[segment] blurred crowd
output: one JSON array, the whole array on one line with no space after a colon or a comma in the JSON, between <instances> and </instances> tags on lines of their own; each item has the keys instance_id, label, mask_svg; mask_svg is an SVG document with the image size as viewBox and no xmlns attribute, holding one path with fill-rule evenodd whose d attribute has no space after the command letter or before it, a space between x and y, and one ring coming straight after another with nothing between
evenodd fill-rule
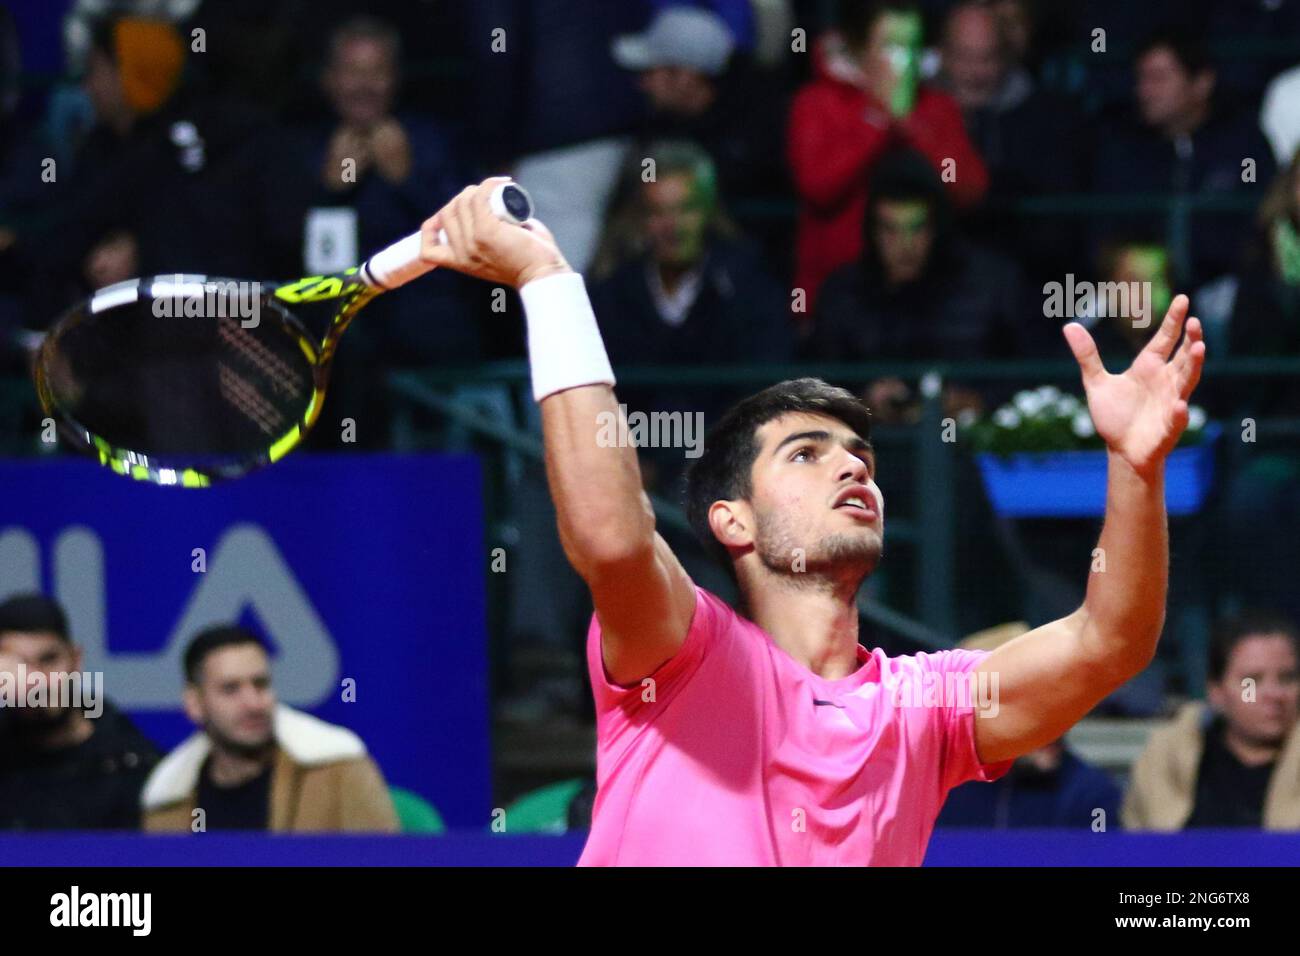
<instances>
[{"instance_id":1,"label":"blurred crowd","mask_svg":"<svg viewBox=\"0 0 1300 956\"><path fill-rule=\"evenodd\" d=\"M766 0L425 3L200 2L196 0L64 0L0 16L0 224L0 328L11 365L25 340L86 292L138 274L190 273L280 278L344 267L410 231L465 183L506 170L528 185L563 249L600 297L630 313L626 323L606 317L614 364L805 359L970 359L1060 355L1059 321L1044 317L1038 289L1069 274L1100 281L1122 278L1190 292L1217 355L1293 354L1297 345L1297 146L1300 142L1300 5L1292 0L1131 4L1108 0L1062 5L1025 0ZM518 329L476 299L483 290L440 275L382 301L355 349L383 367L460 363L523 353ZM1116 356L1132 354L1144 335L1103 307L1081 317ZM875 383L880 416L900 415L910 396L900 381Z\"/></svg>"},{"instance_id":2,"label":"blurred crowd","mask_svg":"<svg viewBox=\"0 0 1300 956\"><path fill-rule=\"evenodd\" d=\"M1300 357L1300 0L1051 3L1046 0L370 0L45 0L0 9L0 373L22 375L42 329L90 291L134 276L180 273L279 279L345 268L410 231L467 183L504 172L524 183L573 266L585 275L613 367L802 361L1066 359L1059 326L1070 317L1088 325L1113 371L1142 349L1174 292L1189 292L1212 357ZM1296 822L1297 800L1274 776L1295 780L1295 625L1300 612L1300 455L1293 444L1254 453L1228 477L1212 529L1175 530L1175 584L1193 592L1211 576L1230 583L1239 608L1278 606L1285 612L1238 633L1223 623L1184 691L1227 686L1242 674L1283 687L1267 734L1227 703L1187 712L1135 774L1124 821L1155 826L1153 795L1176 779L1183 824ZM361 421L359 447L386 445L391 401L382 385L385 370L464 365L525 354L516 302L501 310L487 286L438 272L375 302L340 351L324 419ZM1300 382L1206 376L1197 400L1233 434L1242 421L1300 417ZM1065 318L1044 307L1048 283L1142 283L1155 320L1145 325L1100 299ZM718 412L747 389L628 385L617 390L630 408ZM921 400L916 382L885 375L856 384L882 425L914 423ZM1004 386L947 381L942 398L951 415L983 414L1008 393ZM514 604L542 622L555 582L524 581ZM590 605L555 611L548 629L579 636ZM1055 781L1074 758L1056 744L1039 755L1038 772ZM970 812L1016 817L1017 796ZM648 483L673 462L647 456ZM73 731L49 739L84 748ZM338 440L321 428L316 446Z\"/></svg>"}]
</instances>

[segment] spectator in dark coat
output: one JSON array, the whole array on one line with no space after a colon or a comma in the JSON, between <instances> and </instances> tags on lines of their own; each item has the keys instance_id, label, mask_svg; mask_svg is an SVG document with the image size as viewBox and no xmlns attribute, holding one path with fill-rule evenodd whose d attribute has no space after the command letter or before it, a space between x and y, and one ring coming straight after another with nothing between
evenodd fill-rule
<instances>
[{"instance_id":1,"label":"spectator in dark coat","mask_svg":"<svg viewBox=\"0 0 1300 956\"><path fill-rule=\"evenodd\" d=\"M903 150L879 161L872 177L864 231L864 251L858 260L840 268L825 283L805 350L808 358L830 361L927 360L950 361L1015 357L1025 325L1025 293L1019 271L1011 261L971 244L955 233L943 184L922 156ZM899 379L889 378L876 382L868 392L868 403L882 420L904 418L915 398ZM953 410L980 405L978 395L952 388Z\"/></svg>"},{"instance_id":2,"label":"spectator in dark coat","mask_svg":"<svg viewBox=\"0 0 1300 956\"><path fill-rule=\"evenodd\" d=\"M141 822L140 797L146 778L160 758L155 748L126 717L92 691L94 682L84 680L81 650L71 643L64 613L54 601L39 595L20 595L0 603L0 685L9 688L0 698L0 829L138 829ZM47 693L70 675L80 675L81 700L47 697L40 706L31 706L30 693L43 684ZM24 706L9 707L11 694L24 694Z\"/></svg>"},{"instance_id":3,"label":"spectator in dark coat","mask_svg":"<svg viewBox=\"0 0 1300 956\"><path fill-rule=\"evenodd\" d=\"M1099 138L1093 176L1093 191L1106 194L1229 198L1238 195L1249 205L1276 170L1271 147L1260 131L1255 112L1219 110L1215 102L1216 73L1203 43L1192 33L1171 31L1158 34L1142 45L1136 60L1138 120L1125 122ZM1190 232L1184 246L1170 249L1177 283L1186 286L1199 285L1235 270L1250 234L1250 213L1244 212L1198 212L1190 217ZM1161 218L1148 213L1122 217L1108 217L1097 226L1099 237Z\"/></svg>"},{"instance_id":4,"label":"spectator in dark coat","mask_svg":"<svg viewBox=\"0 0 1300 956\"><path fill-rule=\"evenodd\" d=\"M470 178L461 172L451 137L425 116L395 112L402 85L401 37L391 24L368 15L343 21L331 35L320 85L333 113L326 123L299 131L298 162L306 188L302 272L315 274L342 270L420 228L420 224L454 196ZM355 447L379 448L387 441L388 395L374 369L376 363L398 367L471 362L482 358L483 337L476 311L469 306L470 282L449 270L439 270L419 282L380 297L349 336L349 348L339 351L323 417L331 422L351 419L358 424ZM343 445L341 431L319 430L309 439L315 448Z\"/></svg>"},{"instance_id":5,"label":"spectator in dark coat","mask_svg":"<svg viewBox=\"0 0 1300 956\"><path fill-rule=\"evenodd\" d=\"M301 171L314 183L306 223L306 271L313 273L340 270L414 231L463 187L469 178L461 172L450 137L427 118L393 112L402 83L400 38L393 26L371 17L358 17L342 23L330 37L329 56L320 80L333 114L328 124L305 132ZM465 318L461 300L466 285L453 272L439 271L415 285L384 296L369 308L364 326L388 363L413 365L476 359L480 350L477 325Z\"/></svg>"},{"instance_id":6,"label":"spectator in dark coat","mask_svg":"<svg viewBox=\"0 0 1300 956\"><path fill-rule=\"evenodd\" d=\"M1012 58L1012 46L991 6L969 0L954 7L946 20L942 39L940 84L960 105L967 130L989 172L988 210L966 225L980 240L1014 256L1037 284L1059 278L1083 253L1083 238L1077 217L1015 217L1006 205L1023 196L1083 192L1087 167L1087 138L1079 135L1085 119L1070 99L1041 92L1031 73Z\"/></svg>"}]
</instances>

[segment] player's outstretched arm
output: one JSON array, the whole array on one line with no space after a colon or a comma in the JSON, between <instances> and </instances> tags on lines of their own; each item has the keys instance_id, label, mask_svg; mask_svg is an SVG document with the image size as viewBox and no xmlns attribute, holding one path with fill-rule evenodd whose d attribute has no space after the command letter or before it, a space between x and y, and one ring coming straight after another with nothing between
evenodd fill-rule
<instances>
[{"instance_id":1,"label":"player's outstretched arm","mask_svg":"<svg viewBox=\"0 0 1300 956\"><path fill-rule=\"evenodd\" d=\"M541 405L546 468L561 541L569 561L590 587L602 629L602 650L607 673L615 683L632 684L651 673L681 648L695 610L695 591L691 580L656 528L654 514L643 487L635 448L599 442L603 422L616 421L620 413L612 387L613 379L580 277L574 275L545 226L533 219L523 228L502 223L489 212L488 196L503 179L494 178L467 189L423 225L425 261L519 289L526 310L534 395ZM438 243L439 229L446 229L448 244Z\"/></svg>"},{"instance_id":2,"label":"player's outstretched arm","mask_svg":"<svg viewBox=\"0 0 1300 956\"><path fill-rule=\"evenodd\" d=\"M1188 423L1188 400L1199 379L1206 352L1199 320L1187 317L1188 298L1176 296L1158 332L1123 374L1107 374L1089 332L1076 322L1065 326L1064 333L1080 366L1090 413L1108 452L1108 481L1105 519L1098 548L1093 557L1084 604L1071 615L1042 626L996 649L978 668L997 678L997 708L975 722L976 747L983 762L996 762L1023 754L1058 738L1105 697L1142 670L1154 656L1165 618L1169 565L1169 553L1164 488L1164 462ZM1187 334L1177 346L1185 322Z\"/></svg>"}]
</instances>

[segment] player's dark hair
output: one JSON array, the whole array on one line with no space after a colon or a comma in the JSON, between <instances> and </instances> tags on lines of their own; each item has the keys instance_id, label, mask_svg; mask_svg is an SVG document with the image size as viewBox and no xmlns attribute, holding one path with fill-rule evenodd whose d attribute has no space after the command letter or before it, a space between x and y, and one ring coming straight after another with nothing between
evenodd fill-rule
<instances>
[{"instance_id":1,"label":"player's dark hair","mask_svg":"<svg viewBox=\"0 0 1300 956\"><path fill-rule=\"evenodd\" d=\"M714 501L747 499L753 494L752 469L760 449L756 431L766 423L787 413L819 414L839 419L864 440L870 442L871 415L868 407L850 392L816 378L806 377L779 382L739 402L722 415L705 437L703 453L689 465L686 474L686 513L693 532L711 557L720 563L734 580L735 574L729 552L713 533L708 522L708 511Z\"/></svg>"},{"instance_id":2,"label":"player's dark hair","mask_svg":"<svg viewBox=\"0 0 1300 956\"><path fill-rule=\"evenodd\" d=\"M66 616L62 608L56 601L41 594L33 593L13 596L0 604L0 634L8 632L39 633L53 634L65 643L71 644Z\"/></svg>"},{"instance_id":3,"label":"player's dark hair","mask_svg":"<svg viewBox=\"0 0 1300 956\"><path fill-rule=\"evenodd\" d=\"M207 657L219 649L235 646L254 644L266 651L267 649L263 641L250 631L238 625L218 625L202 631L191 640L185 650L183 660L183 669L186 681L190 684L199 684L202 667Z\"/></svg>"},{"instance_id":4,"label":"player's dark hair","mask_svg":"<svg viewBox=\"0 0 1300 956\"><path fill-rule=\"evenodd\" d=\"M1165 27L1147 35L1136 50L1135 61L1156 49L1166 49L1170 51L1186 73L1193 76L1214 68L1214 63L1208 46L1202 34L1185 27Z\"/></svg>"},{"instance_id":5,"label":"player's dark hair","mask_svg":"<svg viewBox=\"0 0 1300 956\"><path fill-rule=\"evenodd\" d=\"M1211 682L1220 682L1226 673L1231 656L1236 647L1248 638L1265 635L1282 634L1289 639L1296 653L1300 657L1300 634L1294 621L1283 613L1269 609L1250 609L1222 620L1212 630L1208 658L1208 677Z\"/></svg>"},{"instance_id":6,"label":"player's dark hair","mask_svg":"<svg viewBox=\"0 0 1300 956\"><path fill-rule=\"evenodd\" d=\"M920 4L912 0L840 0L836 20L837 31L848 48L854 51L859 51L866 47L877 21L887 13L921 14Z\"/></svg>"}]
</instances>

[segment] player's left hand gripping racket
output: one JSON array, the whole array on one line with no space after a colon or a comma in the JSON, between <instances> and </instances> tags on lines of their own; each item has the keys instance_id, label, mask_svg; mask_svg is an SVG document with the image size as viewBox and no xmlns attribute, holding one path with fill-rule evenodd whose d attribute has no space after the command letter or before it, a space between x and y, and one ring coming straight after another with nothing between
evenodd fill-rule
<instances>
[{"instance_id":1,"label":"player's left hand gripping racket","mask_svg":"<svg viewBox=\"0 0 1300 956\"><path fill-rule=\"evenodd\" d=\"M36 358L34 377L40 402L69 442L120 475L164 485L199 487L240 476L277 461L302 442L320 415L332 359L340 337L354 316L378 294L395 288L434 268L420 259L421 237L417 232L377 253L360 266L333 275L313 276L286 283L264 283L191 275L131 279L102 289L61 317L44 340ZM519 225L532 217L532 203L522 186L504 182L490 196L491 209L501 220ZM322 340L313 336L287 306L329 300L340 303Z\"/></svg>"}]
</instances>

